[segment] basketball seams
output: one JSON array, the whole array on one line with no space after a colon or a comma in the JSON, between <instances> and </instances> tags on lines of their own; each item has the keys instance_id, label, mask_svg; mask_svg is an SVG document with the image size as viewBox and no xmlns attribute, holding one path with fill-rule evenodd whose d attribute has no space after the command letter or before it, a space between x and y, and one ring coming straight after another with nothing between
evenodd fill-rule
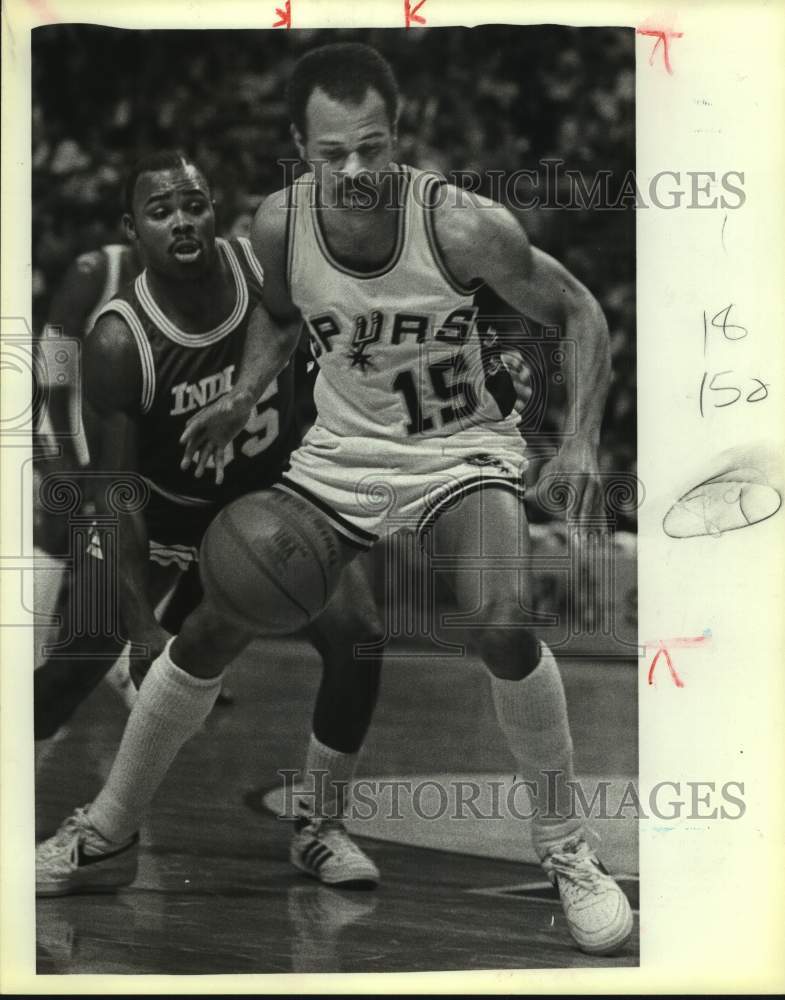
<instances>
[{"instance_id":1,"label":"basketball seams","mask_svg":"<svg viewBox=\"0 0 785 1000\"><path fill-rule=\"evenodd\" d=\"M305 617L305 622L286 624L284 635L295 631L309 622L312 617L302 605L286 591L257 558L252 548L243 537L237 526L227 515L225 510L215 519L214 526L221 522L220 526L248 559L252 567L259 572L274 588L280 595L290 601L294 607L300 610ZM210 545L214 543L209 530L204 540L207 545L200 557L199 563L205 590L208 594L212 591L217 594L221 604L221 610L225 610L233 620L244 628L253 630L253 615L245 613L219 581L221 575L216 573L212 565L216 560L210 557ZM264 629L264 633L281 634L282 625L276 624Z\"/></svg>"},{"instance_id":2,"label":"basketball seams","mask_svg":"<svg viewBox=\"0 0 785 1000\"><path fill-rule=\"evenodd\" d=\"M216 574L212 570L209 555L209 531L205 536L198 561L198 565L205 592L210 592L219 596L221 603L220 611L231 618L235 623L244 628L248 628L248 623L234 607L233 603L220 583Z\"/></svg>"},{"instance_id":3,"label":"basketball seams","mask_svg":"<svg viewBox=\"0 0 785 1000\"><path fill-rule=\"evenodd\" d=\"M265 620L264 608L257 610L246 603L243 577L255 578L261 586L248 588L251 602L259 590L268 595L271 615L270 630L280 634L284 628L287 633L311 622L322 610L331 595L331 581L340 568L339 555L331 525L322 522L317 512L312 513L309 520L304 501L299 498L293 500L284 494L267 493L265 505L264 495L247 496L226 508L220 513L203 545L201 563L205 589L214 593L217 605L225 607L232 619L252 628ZM306 589L301 591L300 584L302 575L310 577ZM239 571L239 579L232 578L232 567Z\"/></svg>"},{"instance_id":4,"label":"basketball seams","mask_svg":"<svg viewBox=\"0 0 785 1000\"><path fill-rule=\"evenodd\" d=\"M288 513L284 514L282 506L280 517L295 533L302 541L313 556L321 574L323 586L323 592L324 598L322 602L322 607L326 606L330 589L326 571L321 559L318 551L310 539L301 532L296 522L289 517ZM283 497L286 494L278 494Z\"/></svg>"},{"instance_id":5,"label":"basketball seams","mask_svg":"<svg viewBox=\"0 0 785 1000\"><path fill-rule=\"evenodd\" d=\"M311 621L312 616L300 602L286 590L259 558L252 546L248 544L237 525L230 519L230 508L224 512L224 521L227 532L238 544L241 550L245 552L254 566L270 581L281 594L292 602L306 617L306 624Z\"/></svg>"}]
</instances>

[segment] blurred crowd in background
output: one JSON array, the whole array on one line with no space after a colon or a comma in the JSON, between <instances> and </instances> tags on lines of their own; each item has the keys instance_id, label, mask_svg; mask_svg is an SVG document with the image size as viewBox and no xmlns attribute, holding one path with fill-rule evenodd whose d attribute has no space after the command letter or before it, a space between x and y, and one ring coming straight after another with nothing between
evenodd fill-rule
<instances>
[{"instance_id":1,"label":"blurred crowd in background","mask_svg":"<svg viewBox=\"0 0 785 1000\"><path fill-rule=\"evenodd\" d=\"M302 51L329 40L363 40L377 47L393 64L404 100L399 130L400 160L418 167L478 172L485 192L494 193L489 171L533 170L545 175L541 160L563 159L565 169L580 171L589 189L598 171L610 171L615 191L635 165L634 78L634 36L631 29L489 26L477 29L238 31L126 31L81 25L39 27L33 34L32 164L33 170L33 320L38 330L45 321L51 295L73 257L107 242L120 242L121 190L124 174L136 158L158 147L181 146L197 160L212 183L222 232L243 231L259 198L287 182L280 160L295 159L284 94L292 66ZM606 471L635 472L635 224L632 209L511 208L521 216L533 242L563 261L600 299L611 328L614 377L602 441L602 461ZM559 427L558 398L554 397L545 419L546 429ZM539 194L566 203L551 190Z\"/></svg>"}]
</instances>

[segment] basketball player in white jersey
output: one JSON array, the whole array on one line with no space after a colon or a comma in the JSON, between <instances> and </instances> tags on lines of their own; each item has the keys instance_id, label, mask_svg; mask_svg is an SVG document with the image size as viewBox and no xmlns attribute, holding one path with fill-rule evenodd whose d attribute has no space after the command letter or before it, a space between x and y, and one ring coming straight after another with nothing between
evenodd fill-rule
<instances>
[{"instance_id":1,"label":"basketball player in white jersey","mask_svg":"<svg viewBox=\"0 0 785 1000\"><path fill-rule=\"evenodd\" d=\"M561 329L578 343L576 370L569 374L571 423L579 428L543 470L579 485L578 515L592 511L597 497L597 447L610 374L608 329L600 307L590 293L555 260L533 248L513 215L488 199L467 199L440 179L395 163L398 91L391 69L376 51L364 45L338 44L311 51L296 64L289 88L292 135L311 173L266 200L256 216L251 239L266 276L263 302L252 323L242 368L232 391L193 419L185 434L186 464L195 459L197 478L214 462L220 480L222 450L245 423L251 403L288 360L305 320L320 368L315 394L318 416L278 490L306 501L346 562L385 533L416 523L433 555L448 557L456 568L449 581L467 629L467 640L489 670L497 717L535 805L532 837L543 867L559 891L570 932L581 949L609 955L624 945L634 926L628 900L597 859L573 810L566 782L574 778L572 744L561 677L552 653L529 631L519 563L508 559L526 552L526 524L520 497L525 458L507 379L474 325L473 290L483 281L520 312ZM134 827L155 790L155 780L139 766L153 737L161 760L161 730L143 700L143 687L107 784L91 807L88 838L95 867L110 870L123 850L131 850ZM250 638L204 601L149 671L148 698L160 690L175 714L183 704L210 701L225 665ZM174 759L179 740L170 738L165 760ZM481 572L465 572L484 557ZM196 725L204 709L190 708ZM389 503L367 502L383 493Z\"/></svg>"}]
</instances>

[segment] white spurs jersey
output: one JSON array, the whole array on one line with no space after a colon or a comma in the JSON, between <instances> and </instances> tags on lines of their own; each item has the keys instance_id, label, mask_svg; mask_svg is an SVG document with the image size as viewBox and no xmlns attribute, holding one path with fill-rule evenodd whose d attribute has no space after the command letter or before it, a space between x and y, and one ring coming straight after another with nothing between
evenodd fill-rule
<instances>
[{"instance_id":1,"label":"white spurs jersey","mask_svg":"<svg viewBox=\"0 0 785 1000\"><path fill-rule=\"evenodd\" d=\"M463 287L449 274L436 241L432 205L438 203L444 179L438 175L403 166L405 194L399 214L396 246L388 262L374 271L355 271L339 263L330 253L320 224L313 174L301 177L288 189L287 278L292 299L300 310L309 331L312 351L320 369L314 391L318 425L337 435L409 440L416 436L447 437L471 427L508 429L516 424L512 383L488 337L480 337L475 321L474 289Z\"/></svg>"}]
</instances>

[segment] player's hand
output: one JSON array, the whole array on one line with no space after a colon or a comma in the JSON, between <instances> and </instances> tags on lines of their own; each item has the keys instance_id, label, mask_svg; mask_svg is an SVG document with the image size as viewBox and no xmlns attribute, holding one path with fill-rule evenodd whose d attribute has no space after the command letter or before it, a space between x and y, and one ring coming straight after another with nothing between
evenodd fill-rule
<instances>
[{"instance_id":1,"label":"player's hand","mask_svg":"<svg viewBox=\"0 0 785 1000\"><path fill-rule=\"evenodd\" d=\"M533 393L530 370L526 364L522 355L519 351L501 351L501 358L510 375L516 395L516 400L513 407L519 414L523 414L530 400Z\"/></svg>"},{"instance_id":2,"label":"player's hand","mask_svg":"<svg viewBox=\"0 0 785 1000\"><path fill-rule=\"evenodd\" d=\"M575 502L569 509L570 517L580 519L603 513L600 503L601 497L597 446L587 438L579 435L566 441L556 455L543 465L538 478L538 488L549 492L557 490L563 483L570 493L575 493Z\"/></svg>"},{"instance_id":3,"label":"player's hand","mask_svg":"<svg viewBox=\"0 0 785 1000\"><path fill-rule=\"evenodd\" d=\"M140 632L135 632L130 637L133 644L146 647L145 652L139 656L130 656L129 671L131 679L138 690L153 662L163 651L167 643L173 636L155 622L153 625Z\"/></svg>"},{"instance_id":4,"label":"player's hand","mask_svg":"<svg viewBox=\"0 0 785 1000\"><path fill-rule=\"evenodd\" d=\"M216 483L220 485L223 481L225 448L246 425L252 413L254 402L246 391L226 393L190 418L179 441L186 446L181 465L183 471L196 462L195 476L200 479L211 458L214 462Z\"/></svg>"}]
</instances>

